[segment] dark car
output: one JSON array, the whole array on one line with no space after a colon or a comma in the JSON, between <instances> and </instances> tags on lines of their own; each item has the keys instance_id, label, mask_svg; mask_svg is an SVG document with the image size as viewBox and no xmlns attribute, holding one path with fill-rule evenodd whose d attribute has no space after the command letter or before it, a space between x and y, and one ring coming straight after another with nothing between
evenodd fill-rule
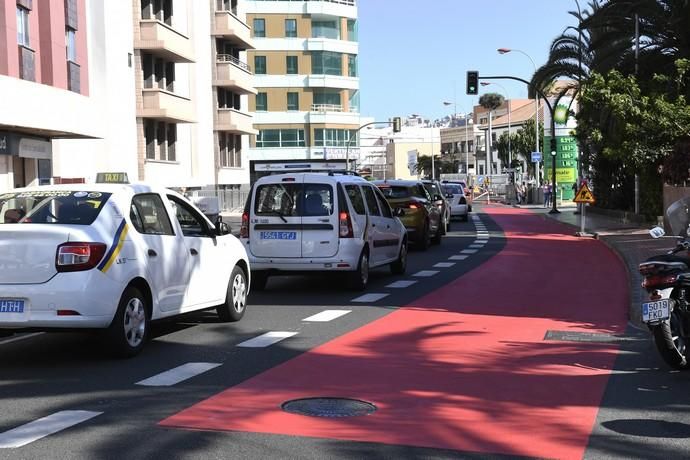
<instances>
[{"instance_id":1,"label":"dark car","mask_svg":"<svg viewBox=\"0 0 690 460\"><path fill-rule=\"evenodd\" d=\"M424 186L433 199L435 204L441 213L441 226L442 234L445 235L450 230L451 220L451 210L450 203L446 197L440 182L436 180L421 180Z\"/></svg>"},{"instance_id":2,"label":"dark car","mask_svg":"<svg viewBox=\"0 0 690 460\"><path fill-rule=\"evenodd\" d=\"M411 180L387 180L373 182L382 192L392 209L402 209L404 213L400 218L408 233L410 241L426 251L432 242L436 244L440 243L443 232L441 224L442 220L441 212L435 203L434 197L431 196L421 181Z\"/></svg>"}]
</instances>

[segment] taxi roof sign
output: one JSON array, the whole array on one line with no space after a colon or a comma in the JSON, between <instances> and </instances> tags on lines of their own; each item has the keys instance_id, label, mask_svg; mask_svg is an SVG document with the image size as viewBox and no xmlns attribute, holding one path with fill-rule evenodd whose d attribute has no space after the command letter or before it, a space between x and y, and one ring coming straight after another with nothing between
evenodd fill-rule
<instances>
[{"instance_id":1,"label":"taxi roof sign","mask_svg":"<svg viewBox=\"0 0 690 460\"><path fill-rule=\"evenodd\" d=\"M96 183L122 184L129 184L128 176L126 172L102 172L97 174L96 179Z\"/></svg>"},{"instance_id":2,"label":"taxi roof sign","mask_svg":"<svg viewBox=\"0 0 690 460\"><path fill-rule=\"evenodd\" d=\"M588 187L586 183L583 183L577 193L573 201L577 203L588 203L592 204L596 201L594 196L591 191Z\"/></svg>"}]
</instances>

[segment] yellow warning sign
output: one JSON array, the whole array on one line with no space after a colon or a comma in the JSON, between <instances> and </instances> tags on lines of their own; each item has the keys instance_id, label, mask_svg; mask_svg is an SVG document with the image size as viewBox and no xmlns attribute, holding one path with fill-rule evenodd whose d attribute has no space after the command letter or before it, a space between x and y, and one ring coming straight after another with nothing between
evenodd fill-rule
<instances>
[{"instance_id":1,"label":"yellow warning sign","mask_svg":"<svg viewBox=\"0 0 690 460\"><path fill-rule=\"evenodd\" d=\"M588 187L586 183L583 183L576 195L573 201L577 203L588 203L592 204L595 203L595 198L592 193Z\"/></svg>"}]
</instances>

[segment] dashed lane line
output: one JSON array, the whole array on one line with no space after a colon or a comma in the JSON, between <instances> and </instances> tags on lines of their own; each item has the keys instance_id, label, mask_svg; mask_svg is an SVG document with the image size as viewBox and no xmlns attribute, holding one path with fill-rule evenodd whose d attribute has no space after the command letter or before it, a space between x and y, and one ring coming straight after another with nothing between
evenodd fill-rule
<instances>
[{"instance_id":1,"label":"dashed lane line","mask_svg":"<svg viewBox=\"0 0 690 460\"><path fill-rule=\"evenodd\" d=\"M388 288L406 288L413 285L417 283L417 281L415 280L400 280L392 283L386 286Z\"/></svg>"},{"instance_id":2,"label":"dashed lane line","mask_svg":"<svg viewBox=\"0 0 690 460\"><path fill-rule=\"evenodd\" d=\"M433 267L438 268L448 268L452 267L457 264L456 263L446 262L441 262L434 265L433 266Z\"/></svg>"},{"instance_id":3,"label":"dashed lane line","mask_svg":"<svg viewBox=\"0 0 690 460\"><path fill-rule=\"evenodd\" d=\"M466 255L455 255L449 257L449 260L456 260L454 261L464 260L468 258L468 256Z\"/></svg>"},{"instance_id":4,"label":"dashed lane line","mask_svg":"<svg viewBox=\"0 0 690 460\"><path fill-rule=\"evenodd\" d=\"M254 338L248 340L241 343L237 345L238 347L253 348L264 348L296 335L297 335L297 332L278 331L271 331Z\"/></svg>"},{"instance_id":5,"label":"dashed lane line","mask_svg":"<svg viewBox=\"0 0 690 460\"><path fill-rule=\"evenodd\" d=\"M301 321L310 322L328 322L343 316L351 312L351 310L326 310L319 313L304 319Z\"/></svg>"},{"instance_id":6,"label":"dashed lane line","mask_svg":"<svg viewBox=\"0 0 690 460\"><path fill-rule=\"evenodd\" d=\"M436 270L422 270L412 275L412 276L419 277L430 277L434 276L440 272Z\"/></svg>"},{"instance_id":7,"label":"dashed lane line","mask_svg":"<svg viewBox=\"0 0 690 460\"><path fill-rule=\"evenodd\" d=\"M213 363L196 362L185 364L161 373L136 383L136 385L147 386L171 386L206 372L221 365L221 363Z\"/></svg>"},{"instance_id":8,"label":"dashed lane line","mask_svg":"<svg viewBox=\"0 0 690 460\"><path fill-rule=\"evenodd\" d=\"M478 250L476 249L465 249L460 252L460 254L474 254L478 252Z\"/></svg>"},{"instance_id":9,"label":"dashed lane line","mask_svg":"<svg viewBox=\"0 0 690 460\"><path fill-rule=\"evenodd\" d=\"M351 300L351 302L364 303L371 302L375 302L389 296L389 294L387 293L369 293L371 294L366 294Z\"/></svg>"},{"instance_id":10,"label":"dashed lane line","mask_svg":"<svg viewBox=\"0 0 690 460\"><path fill-rule=\"evenodd\" d=\"M67 410L58 412L10 430L0 434L0 448L18 448L88 420L101 414L104 412L99 412L75 410Z\"/></svg>"}]
</instances>

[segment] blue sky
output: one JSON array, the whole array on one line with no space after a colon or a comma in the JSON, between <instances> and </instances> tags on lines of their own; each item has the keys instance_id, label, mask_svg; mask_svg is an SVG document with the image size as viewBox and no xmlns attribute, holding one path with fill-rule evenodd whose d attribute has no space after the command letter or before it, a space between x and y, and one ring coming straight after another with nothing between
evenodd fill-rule
<instances>
[{"instance_id":1,"label":"blue sky","mask_svg":"<svg viewBox=\"0 0 690 460\"><path fill-rule=\"evenodd\" d=\"M503 55L496 53L498 48L518 48L530 55L537 67L545 62L551 41L569 25L576 25L576 19L567 13L578 8L573 0L358 0L359 28L359 70L361 90L361 115L385 121L393 116L405 116L415 113L434 119L452 113L452 107L444 107L443 101L455 102L456 93L458 112L469 111L479 97L465 95L465 76L467 70L478 70L481 75L511 75L529 79L535 69L527 57L516 52ZM508 81L498 81L504 88L494 85L480 88L480 92L508 93L511 98L527 98L527 90L525 85ZM587 2L580 0L583 9Z\"/></svg>"}]
</instances>

